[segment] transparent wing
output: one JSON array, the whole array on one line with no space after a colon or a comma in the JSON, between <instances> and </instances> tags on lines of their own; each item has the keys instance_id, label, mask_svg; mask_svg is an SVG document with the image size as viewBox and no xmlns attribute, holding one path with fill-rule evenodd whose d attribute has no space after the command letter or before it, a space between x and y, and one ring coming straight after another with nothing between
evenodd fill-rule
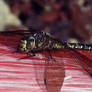
<instances>
[{"instance_id":1,"label":"transparent wing","mask_svg":"<svg viewBox=\"0 0 92 92\"><path fill-rule=\"evenodd\" d=\"M64 67L64 63L62 59L58 59L60 58L58 56L54 56L56 55L54 51L51 51L51 56L50 53L46 54L46 57L48 57L46 63L45 67L44 80L45 78L44 82L46 86L47 92L61 92L61 89L64 81L65 73Z\"/></svg>"},{"instance_id":2,"label":"transparent wing","mask_svg":"<svg viewBox=\"0 0 92 92\"><path fill-rule=\"evenodd\" d=\"M72 59L73 57L75 61L82 66L85 71L91 76L92 76L92 60L85 55L79 52L78 50L74 49L68 49L67 53L69 53L72 57ZM86 52L88 52L92 53L92 51L87 51L86 49Z\"/></svg>"},{"instance_id":3,"label":"transparent wing","mask_svg":"<svg viewBox=\"0 0 92 92\"><path fill-rule=\"evenodd\" d=\"M0 34L8 35L6 34L10 35L12 34L19 35L23 35L33 33L38 31L40 30L36 30L31 28L28 30L22 30L10 31L1 31Z\"/></svg>"}]
</instances>

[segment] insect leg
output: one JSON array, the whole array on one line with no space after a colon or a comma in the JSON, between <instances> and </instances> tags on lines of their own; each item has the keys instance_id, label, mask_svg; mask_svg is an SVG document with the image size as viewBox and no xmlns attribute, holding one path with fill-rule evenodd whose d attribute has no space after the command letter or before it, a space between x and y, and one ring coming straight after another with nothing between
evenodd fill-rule
<instances>
[{"instance_id":1,"label":"insect leg","mask_svg":"<svg viewBox=\"0 0 92 92\"><path fill-rule=\"evenodd\" d=\"M46 86L46 78L44 78L44 83Z\"/></svg>"},{"instance_id":2,"label":"insect leg","mask_svg":"<svg viewBox=\"0 0 92 92\"><path fill-rule=\"evenodd\" d=\"M32 54L31 56L29 52L28 54L27 52L27 56L19 59L18 60L30 58L35 56L35 53L30 53Z\"/></svg>"},{"instance_id":3,"label":"insect leg","mask_svg":"<svg viewBox=\"0 0 92 92\"><path fill-rule=\"evenodd\" d=\"M49 55L48 60L50 60L50 59L54 61L55 62L57 61L53 58L50 50L48 50Z\"/></svg>"}]
</instances>

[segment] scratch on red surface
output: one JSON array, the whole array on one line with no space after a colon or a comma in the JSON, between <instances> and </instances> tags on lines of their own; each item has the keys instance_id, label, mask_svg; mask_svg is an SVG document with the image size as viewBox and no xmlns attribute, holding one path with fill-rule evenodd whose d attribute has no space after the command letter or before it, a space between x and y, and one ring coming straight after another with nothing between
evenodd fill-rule
<instances>
[{"instance_id":1,"label":"scratch on red surface","mask_svg":"<svg viewBox=\"0 0 92 92\"><path fill-rule=\"evenodd\" d=\"M56 82L57 84L56 85L59 85L59 88L58 88L59 90L56 90L56 87L53 92L59 92L60 89L60 92L92 92L92 80L90 76L88 76L88 75L85 71L79 64L74 61L74 59L69 56L70 56L64 53L64 51L61 50L61 51L52 51L52 54L53 56L56 59L56 62L53 63L51 63L52 61L49 62L49 63L47 63L47 67L45 61L46 61L46 57L41 53L36 54L36 57L25 59L24 60L18 60L18 58L24 57L25 55L23 53L13 53L16 49L18 45L19 41L21 37L18 37L18 36L3 36L3 35L0 35L0 92L52 92L51 90L53 89L50 89L50 86L52 86L52 84L54 84ZM86 55L87 52L87 55L89 58L92 58L92 52L89 52L81 51L81 53L85 54ZM49 85L47 85L49 83L49 80L48 79L51 77L52 79L54 79L52 80L52 84L49 86ZM44 84L44 77L46 77L47 78L47 84L46 85ZM57 76L61 76L60 79L57 79L57 81L55 80L57 78ZM55 69L59 71L59 73L55 72ZM48 70L54 71L54 73L52 73L50 71L47 71ZM61 81L59 82L59 80L65 80L61 82ZM51 68L51 66L55 68ZM51 73L51 74L48 74L48 73ZM61 83L61 84L58 84L58 83ZM62 67L64 68L62 69ZM45 71L46 68L46 71ZM57 69L60 69L60 70ZM57 82L58 81L58 83ZM46 86L47 85L47 87ZM54 86L55 87L55 85Z\"/></svg>"}]
</instances>

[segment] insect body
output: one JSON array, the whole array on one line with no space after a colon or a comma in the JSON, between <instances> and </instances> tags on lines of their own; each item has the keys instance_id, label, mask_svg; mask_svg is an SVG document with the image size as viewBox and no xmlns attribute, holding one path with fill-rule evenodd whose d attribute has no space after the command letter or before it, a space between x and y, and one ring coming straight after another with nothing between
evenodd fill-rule
<instances>
[{"instance_id":1,"label":"insect body","mask_svg":"<svg viewBox=\"0 0 92 92\"><path fill-rule=\"evenodd\" d=\"M90 59L86 56L75 50L76 49L91 50L92 50L92 45L90 44L73 43L61 42L53 38L47 33L41 31L39 32L32 33L23 37L20 42L18 50L24 52L25 52L30 55L29 53L33 53L34 56L36 54L34 53L44 50L46 50L50 52L50 50L56 49L54 50L63 49L63 51L66 47L68 53L73 54L70 52L72 52L76 55L71 56L74 58L79 58L81 59L81 62L79 59L79 61L76 59L74 59L78 61L75 62L77 62L81 65L82 65L85 70L92 76L92 65L91 67L92 60ZM53 59L55 62L56 60L52 58L51 52L49 55L51 59ZM30 57L29 55L28 57L24 57L26 58ZM82 60L83 59L83 62Z\"/></svg>"},{"instance_id":2,"label":"insect body","mask_svg":"<svg viewBox=\"0 0 92 92\"><path fill-rule=\"evenodd\" d=\"M90 59L86 56L82 54L76 50L75 49L91 50L92 50L92 44L88 44L74 43L70 43L58 41L58 40L53 38L47 33L40 31L34 31L33 29L33 32L28 31L24 31L18 32L20 31L10 32L12 31L6 32L0 32L2 34L7 34L5 33L9 34L13 34L11 33L15 34L13 33L20 35L24 35L22 39L21 39L18 47L18 51L24 52L28 54L29 56L22 58L21 59L29 58L30 57L30 53L34 54L32 55L34 56L36 52L38 52L44 50L50 51L51 50L55 49L55 50L59 49L63 49L63 51L66 47L67 48L67 52L69 52L71 56L71 52L74 52L74 54L78 55L76 56L73 55L74 58L78 57L77 58L77 59L80 58L84 60L82 61L79 60L79 64L81 64L86 71L89 72L89 73L92 77L92 60ZM50 57L52 57L51 55L50 53Z\"/></svg>"},{"instance_id":3,"label":"insect body","mask_svg":"<svg viewBox=\"0 0 92 92\"><path fill-rule=\"evenodd\" d=\"M32 52L36 52L41 50L45 50L60 49L66 48L77 49L81 49L92 50L92 45L84 44L77 43L73 43L61 42L55 39L54 39L48 34L44 32L35 32L37 33L33 33L25 36L21 39L20 44L18 49L23 52L28 52L26 53Z\"/></svg>"}]
</instances>

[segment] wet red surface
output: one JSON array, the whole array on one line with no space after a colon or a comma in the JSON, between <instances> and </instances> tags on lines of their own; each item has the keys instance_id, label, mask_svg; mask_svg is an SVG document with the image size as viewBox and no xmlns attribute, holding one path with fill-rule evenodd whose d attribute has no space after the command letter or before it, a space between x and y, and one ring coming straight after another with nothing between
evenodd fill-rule
<instances>
[{"instance_id":1,"label":"wet red surface","mask_svg":"<svg viewBox=\"0 0 92 92\"><path fill-rule=\"evenodd\" d=\"M0 35L0 92L92 92L92 79L89 75L77 61L78 61L78 56L80 61L82 62L82 65L86 66L89 68L88 66L90 63L87 65L85 63L87 60L79 57L80 56L75 55L69 51L68 52L66 55L66 51L68 50L51 51L53 58L57 61L55 62L52 60L51 59L48 61L49 54L47 52L37 53L36 56L31 58L19 60L19 58L25 57L26 55L22 53L13 53L15 52L18 45L19 41L21 37L13 35L12 36L10 35L4 36L6 35ZM89 58L92 59L92 52L90 51L84 51L82 50L78 52L80 52L85 55ZM46 83L43 81L46 80ZM84 61L84 63L83 64L83 59ZM49 62L46 62L47 61ZM91 65L90 66L91 68Z\"/></svg>"}]
</instances>

